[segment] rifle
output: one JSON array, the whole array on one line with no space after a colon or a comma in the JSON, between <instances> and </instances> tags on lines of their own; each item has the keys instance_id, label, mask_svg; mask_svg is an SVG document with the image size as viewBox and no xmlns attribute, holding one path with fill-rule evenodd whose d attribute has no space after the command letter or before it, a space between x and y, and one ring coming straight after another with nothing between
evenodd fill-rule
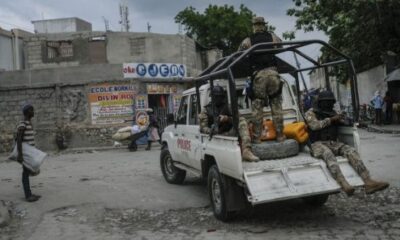
<instances>
[{"instance_id":1,"label":"rifle","mask_svg":"<svg viewBox=\"0 0 400 240\"><path fill-rule=\"evenodd\" d=\"M218 133L219 131L220 119L219 115L216 120L215 122L214 120L214 124L212 124L210 133L209 134L209 140L211 140L214 134Z\"/></svg>"}]
</instances>

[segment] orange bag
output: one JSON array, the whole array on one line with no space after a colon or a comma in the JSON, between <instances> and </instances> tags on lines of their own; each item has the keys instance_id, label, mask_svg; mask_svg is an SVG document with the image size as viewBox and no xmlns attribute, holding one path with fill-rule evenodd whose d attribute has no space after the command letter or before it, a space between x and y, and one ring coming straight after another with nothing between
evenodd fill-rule
<instances>
[{"instance_id":1,"label":"orange bag","mask_svg":"<svg viewBox=\"0 0 400 240\"><path fill-rule=\"evenodd\" d=\"M294 139L298 142L301 143L303 143L307 141L309 136L307 130L306 126L304 122L296 122L294 123L286 124L284 127L283 131L284 135L288 138Z\"/></svg>"},{"instance_id":2,"label":"orange bag","mask_svg":"<svg viewBox=\"0 0 400 240\"><path fill-rule=\"evenodd\" d=\"M273 120L268 119L263 121L263 127L260 139L261 141L272 140L276 139L276 130L274 125L272 121Z\"/></svg>"}]
</instances>

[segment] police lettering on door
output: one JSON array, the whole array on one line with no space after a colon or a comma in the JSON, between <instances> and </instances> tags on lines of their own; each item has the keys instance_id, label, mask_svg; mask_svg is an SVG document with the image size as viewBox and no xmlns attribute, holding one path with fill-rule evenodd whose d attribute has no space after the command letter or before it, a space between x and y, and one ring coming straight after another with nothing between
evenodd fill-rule
<instances>
[{"instance_id":1,"label":"police lettering on door","mask_svg":"<svg viewBox=\"0 0 400 240\"><path fill-rule=\"evenodd\" d=\"M123 63L123 72L124 78L179 78L186 77L186 67L184 64L164 63Z\"/></svg>"},{"instance_id":2,"label":"police lettering on door","mask_svg":"<svg viewBox=\"0 0 400 240\"><path fill-rule=\"evenodd\" d=\"M186 139L178 138L177 141L177 146L178 148L183 150L186 151L191 151L191 141Z\"/></svg>"}]
</instances>

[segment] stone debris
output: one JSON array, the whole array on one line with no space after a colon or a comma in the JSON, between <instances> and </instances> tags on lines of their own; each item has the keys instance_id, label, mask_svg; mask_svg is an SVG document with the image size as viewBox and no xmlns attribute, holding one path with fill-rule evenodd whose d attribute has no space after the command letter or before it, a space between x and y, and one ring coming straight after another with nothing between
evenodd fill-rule
<instances>
[{"instance_id":1,"label":"stone debris","mask_svg":"<svg viewBox=\"0 0 400 240\"><path fill-rule=\"evenodd\" d=\"M7 226L10 224L11 218L10 213L8 208L3 201L0 200L0 228Z\"/></svg>"}]
</instances>

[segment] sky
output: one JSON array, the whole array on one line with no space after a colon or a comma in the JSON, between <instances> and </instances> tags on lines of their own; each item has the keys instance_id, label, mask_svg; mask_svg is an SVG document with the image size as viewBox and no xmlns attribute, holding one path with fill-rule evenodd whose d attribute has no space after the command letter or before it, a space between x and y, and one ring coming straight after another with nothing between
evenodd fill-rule
<instances>
[{"instance_id":1,"label":"sky","mask_svg":"<svg viewBox=\"0 0 400 240\"><path fill-rule=\"evenodd\" d=\"M147 23L151 24L151 32L158 33L162 33L175 34L179 32L179 26L174 21L174 17L182 10L189 6L193 6L197 11L202 12L211 4L216 5L233 5L237 11L242 3L257 15L262 16L272 25L276 27L275 33L282 38L282 32L294 30L295 18L286 15L286 10L294 6L293 0L249 0L245 1L239 0L216 0L212 1L206 0L123 0L129 9L129 19L132 32L147 32ZM119 11L119 5L122 0L2 0L0 7L0 27L7 30L14 28L18 28L32 32L34 31L31 21L35 20L74 17L80 18L91 23L93 30L105 31L105 27L104 18L108 20L110 30L115 31L120 31L121 27L119 23L120 18ZM327 41L327 37L321 32L304 33L303 31L296 31L296 40L315 39L321 39ZM304 49L307 53L314 57L318 55L319 47L315 46ZM305 62L301 58L299 62Z\"/></svg>"}]
</instances>

